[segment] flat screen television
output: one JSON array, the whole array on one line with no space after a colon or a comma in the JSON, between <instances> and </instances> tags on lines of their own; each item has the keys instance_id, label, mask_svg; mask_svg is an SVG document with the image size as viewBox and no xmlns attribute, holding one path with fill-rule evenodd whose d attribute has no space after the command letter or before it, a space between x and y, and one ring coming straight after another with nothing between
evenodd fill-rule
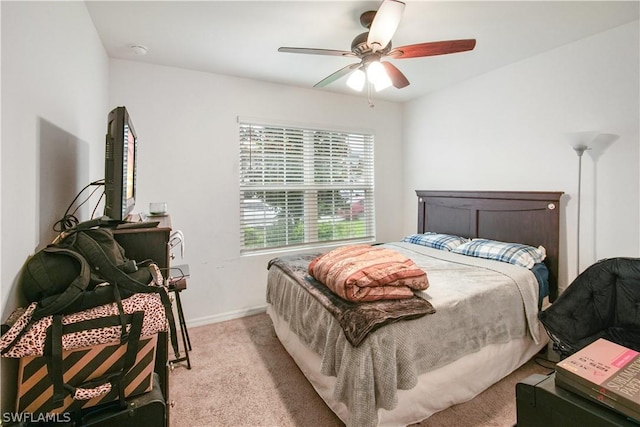
<instances>
[{"instance_id":1,"label":"flat screen television","mask_svg":"<svg viewBox=\"0 0 640 427\"><path fill-rule=\"evenodd\" d=\"M137 141L137 136L131 119L125 107L121 106L114 109L108 114L108 121L105 152L105 202L104 215L116 220L124 220L134 207L136 195Z\"/></svg>"}]
</instances>

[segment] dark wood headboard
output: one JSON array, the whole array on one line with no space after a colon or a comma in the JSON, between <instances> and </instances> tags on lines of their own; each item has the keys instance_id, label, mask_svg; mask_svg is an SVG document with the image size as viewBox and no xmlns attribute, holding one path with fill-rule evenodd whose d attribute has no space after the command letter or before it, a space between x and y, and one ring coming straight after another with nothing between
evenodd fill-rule
<instances>
[{"instance_id":1,"label":"dark wood headboard","mask_svg":"<svg viewBox=\"0 0 640 427\"><path fill-rule=\"evenodd\" d=\"M564 192L474 191L427 191L415 190L418 197L418 233L431 231L471 238L477 237L544 247L547 255L545 262L549 271L550 298L552 302L558 297L560 198Z\"/></svg>"}]
</instances>

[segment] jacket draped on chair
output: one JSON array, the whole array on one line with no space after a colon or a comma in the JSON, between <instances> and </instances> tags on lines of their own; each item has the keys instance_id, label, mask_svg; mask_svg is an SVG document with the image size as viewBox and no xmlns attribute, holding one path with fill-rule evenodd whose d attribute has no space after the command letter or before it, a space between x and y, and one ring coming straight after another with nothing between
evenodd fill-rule
<instances>
[{"instance_id":1,"label":"jacket draped on chair","mask_svg":"<svg viewBox=\"0 0 640 427\"><path fill-rule=\"evenodd\" d=\"M567 357L599 338L603 338L640 352L640 258L612 258L600 261L592 265L577 277L565 291L550 307L539 313L539 317L561 357Z\"/></svg>"}]
</instances>

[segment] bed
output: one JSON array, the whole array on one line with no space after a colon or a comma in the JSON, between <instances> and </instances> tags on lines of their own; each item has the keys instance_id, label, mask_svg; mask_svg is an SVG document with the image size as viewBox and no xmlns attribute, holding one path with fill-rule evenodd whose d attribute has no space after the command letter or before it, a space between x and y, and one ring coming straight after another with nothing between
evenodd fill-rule
<instances>
[{"instance_id":1,"label":"bed","mask_svg":"<svg viewBox=\"0 0 640 427\"><path fill-rule=\"evenodd\" d=\"M280 257L270 261L267 284L267 310L279 340L332 411L348 426L406 425L424 420L436 412L471 399L519 367L545 347L548 339L537 318L538 310L558 296L559 218L561 192L506 192L416 191L418 199L418 234L432 232L472 239L479 238L544 247L547 256L539 264L546 272L544 281L530 269L509 263L447 251L400 240L381 245L407 256L428 274L429 287L417 294L434 308L434 312L376 323L363 335L354 336L345 324L344 316L328 309L320 297L308 289L313 279L301 277L305 267L316 254L299 254ZM546 289L543 303L540 289Z\"/></svg>"}]
</instances>

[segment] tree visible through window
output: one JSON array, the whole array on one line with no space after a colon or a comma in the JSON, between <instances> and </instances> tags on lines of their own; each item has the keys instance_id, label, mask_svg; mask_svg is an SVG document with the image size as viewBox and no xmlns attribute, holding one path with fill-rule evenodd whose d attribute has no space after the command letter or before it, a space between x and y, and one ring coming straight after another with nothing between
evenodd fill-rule
<instances>
[{"instance_id":1,"label":"tree visible through window","mask_svg":"<svg viewBox=\"0 0 640 427\"><path fill-rule=\"evenodd\" d=\"M246 252L287 247L339 242L372 241L374 236L373 134L273 125L240 120L240 205L241 251Z\"/></svg>"}]
</instances>

